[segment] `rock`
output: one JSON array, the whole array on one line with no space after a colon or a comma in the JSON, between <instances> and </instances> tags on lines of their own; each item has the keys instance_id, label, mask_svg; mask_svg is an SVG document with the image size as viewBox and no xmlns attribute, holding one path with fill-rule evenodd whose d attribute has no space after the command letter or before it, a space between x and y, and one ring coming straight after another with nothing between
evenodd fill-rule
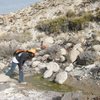
<instances>
[{"instance_id":1,"label":"rock","mask_svg":"<svg viewBox=\"0 0 100 100\"><path fill-rule=\"evenodd\" d=\"M76 44L73 48L70 53L70 59L73 63L74 62L80 53L84 51L83 50L81 46L81 44Z\"/></svg>"},{"instance_id":2,"label":"rock","mask_svg":"<svg viewBox=\"0 0 100 100\"><path fill-rule=\"evenodd\" d=\"M84 77L85 72L83 70L79 69L75 68L77 69L75 69L69 73L71 74L70 75L78 77Z\"/></svg>"},{"instance_id":3,"label":"rock","mask_svg":"<svg viewBox=\"0 0 100 100\"><path fill-rule=\"evenodd\" d=\"M48 45L49 44L53 44L54 42L53 37L45 37L45 40L44 38L43 43Z\"/></svg>"},{"instance_id":4,"label":"rock","mask_svg":"<svg viewBox=\"0 0 100 100\"><path fill-rule=\"evenodd\" d=\"M71 92L64 94L64 95L61 100L86 100L84 95L80 92Z\"/></svg>"},{"instance_id":5,"label":"rock","mask_svg":"<svg viewBox=\"0 0 100 100\"><path fill-rule=\"evenodd\" d=\"M64 70L69 72L73 70L74 66L72 63L67 67L65 68L66 69Z\"/></svg>"},{"instance_id":6,"label":"rock","mask_svg":"<svg viewBox=\"0 0 100 100\"><path fill-rule=\"evenodd\" d=\"M1 70L5 68L5 64L1 62L0 63L0 68Z\"/></svg>"},{"instance_id":7,"label":"rock","mask_svg":"<svg viewBox=\"0 0 100 100\"><path fill-rule=\"evenodd\" d=\"M40 69L37 67L34 68L35 72L36 73L40 73Z\"/></svg>"},{"instance_id":8,"label":"rock","mask_svg":"<svg viewBox=\"0 0 100 100\"><path fill-rule=\"evenodd\" d=\"M94 45L93 47L95 51L99 51L100 53L100 45Z\"/></svg>"},{"instance_id":9,"label":"rock","mask_svg":"<svg viewBox=\"0 0 100 100\"><path fill-rule=\"evenodd\" d=\"M94 64L92 64L84 67L87 69L95 68L97 66Z\"/></svg>"},{"instance_id":10,"label":"rock","mask_svg":"<svg viewBox=\"0 0 100 100\"><path fill-rule=\"evenodd\" d=\"M38 68L41 69L46 68L46 63L39 63Z\"/></svg>"},{"instance_id":11,"label":"rock","mask_svg":"<svg viewBox=\"0 0 100 100\"><path fill-rule=\"evenodd\" d=\"M33 63L32 61L32 67L36 67L42 62L38 61L34 61Z\"/></svg>"},{"instance_id":12,"label":"rock","mask_svg":"<svg viewBox=\"0 0 100 100\"><path fill-rule=\"evenodd\" d=\"M56 76L56 77L55 81L60 84L62 84L67 80L68 76L67 72L63 71L64 72L59 72Z\"/></svg>"},{"instance_id":13,"label":"rock","mask_svg":"<svg viewBox=\"0 0 100 100\"><path fill-rule=\"evenodd\" d=\"M62 55L66 55L67 54L66 49L62 48L60 50L60 54Z\"/></svg>"},{"instance_id":14,"label":"rock","mask_svg":"<svg viewBox=\"0 0 100 100\"><path fill-rule=\"evenodd\" d=\"M96 39L98 41L100 41L100 36L97 36Z\"/></svg>"},{"instance_id":15,"label":"rock","mask_svg":"<svg viewBox=\"0 0 100 100\"><path fill-rule=\"evenodd\" d=\"M53 72L52 70L46 70L43 76L44 78L48 78L52 76Z\"/></svg>"},{"instance_id":16,"label":"rock","mask_svg":"<svg viewBox=\"0 0 100 100\"><path fill-rule=\"evenodd\" d=\"M60 62L64 62L66 60L65 56L60 56Z\"/></svg>"},{"instance_id":17,"label":"rock","mask_svg":"<svg viewBox=\"0 0 100 100\"><path fill-rule=\"evenodd\" d=\"M4 74L0 74L0 82L7 82L12 80L9 78L10 77Z\"/></svg>"},{"instance_id":18,"label":"rock","mask_svg":"<svg viewBox=\"0 0 100 100\"><path fill-rule=\"evenodd\" d=\"M55 62L51 62L47 64L47 68L48 70L52 70L54 72L58 72L60 68L58 64Z\"/></svg>"},{"instance_id":19,"label":"rock","mask_svg":"<svg viewBox=\"0 0 100 100\"><path fill-rule=\"evenodd\" d=\"M86 65L93 64L96 59L97 54L96 53L95 51L89 51L87 50L85 51L78 56L75 62L76 62L77 65Z\"/></svg>"}]
</instances>

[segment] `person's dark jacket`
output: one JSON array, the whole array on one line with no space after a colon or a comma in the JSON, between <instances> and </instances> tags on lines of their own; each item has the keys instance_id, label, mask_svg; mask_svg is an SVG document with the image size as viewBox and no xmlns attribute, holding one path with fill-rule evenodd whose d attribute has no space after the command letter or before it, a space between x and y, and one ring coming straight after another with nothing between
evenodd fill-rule
<instances>
[{"instance_id":1,"label":"person's dark jacket","mask_svg":"<svg viewBox=\"0 0 100 100\"><path fill-rule=\"evenodd\" d=\"M18 62L19 69L22 69L23 63L24 65L25 61L30 60L34 57L34 54L30 52L22 52L17 54L16 55L16 59L17 59L19 63Z\"/></svg>"}]
</instances>

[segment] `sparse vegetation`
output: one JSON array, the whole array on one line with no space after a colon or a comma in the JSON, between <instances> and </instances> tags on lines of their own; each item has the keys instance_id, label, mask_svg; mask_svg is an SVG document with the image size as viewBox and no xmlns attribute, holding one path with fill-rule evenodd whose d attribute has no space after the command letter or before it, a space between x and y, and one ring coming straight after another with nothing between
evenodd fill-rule
<instances>
[{"instance_id":1,"label":"sparse vegetation","mask_svg":"<svg viewBox=\"0 0 100 100\"><path fill-rule=\"evenodd\" d=\"M14 51L18 48L19 48L19 43L14 40L12 41L7 42L5 41L6 42L1 42L0 45L0 57L4 58L8 58L12 56Z\"/></svg>"},{"instance_id":2,"label":"sparse vegetation","mask_svg":"<svg viewBox=\"0 0 100 100\"><path fill-rule=\"evenodd\" d=\"M23 33L18 34L20 33L17 34L13 34L15 33L11 34L6 33L1 36L0 35L0 39L1 43L3 41L8 41L15 40L21 43L23 43L31 40L32 38L32 36L30 32L27 32Z\"/></svg>"},{"instance_id":3,"label":"sparse vegetation","mask_svg":"<svg viewBox=\"0 0 100 100\"><path fill-rule=\"evenodd\" d=\"M46 20L38 23L36 27L36 29L40 30L38 31L43 31L50 34L53 33L57 33L69 31L78 31L83 29L85 24L89 22L90 21L91 21L95 20L93 15L90 13L85 13L84 15L80 16L74 16L74 13L71 13L66 16L60 17L59 17L55 19L51 20ZM73 16L75 17L72 17Z\"/></svg>"}]
</instances>

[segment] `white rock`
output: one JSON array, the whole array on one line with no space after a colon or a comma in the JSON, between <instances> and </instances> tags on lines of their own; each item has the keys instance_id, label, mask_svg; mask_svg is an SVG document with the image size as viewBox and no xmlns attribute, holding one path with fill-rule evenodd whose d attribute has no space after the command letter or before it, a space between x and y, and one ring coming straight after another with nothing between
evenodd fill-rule
<instances>
[{"instance_id":1,"label":"white rock","mask_svg":"<svg viewBox=\"0 0 100 100\"><path fill-rule=\"evenodd\" d=\"M96 38L97 41L100 41L100 37L98 35Z\"/></svg>"},{"instance_id":2,"label":"white rock","mask_svg":"<svg viewBox=\"0 0 100 100\"><path fill-rule=\"evenodd\" d=\"M93 47L96 51L100 51L100 45L94 45Z\"/></svg>"},{"instance_id":3,"label":"white rock","mask_svg":"<svg viewBox=\"0 0 100 100\"><path fill-rule=\"evenodd\" d=\"M53 70L51 71L55 72L59 71L60 67L59 66L56 62L51 62L47 64L47 69L49 70Z\"/></svg>"},{"instance_id":4,"label":"white rock","mask_svg":"<svg viewBox=\"0 0 100 100\"><path fill-rule=\"evenodd\" d=\"M61 55L66 55L67 54L66 49L62 48L60 50Z\"/></svg>"},{"instance_id":5,"label":"white rock","mask_svg":"<svg viewBox=\"0 0 100 100\"><path fill-rule=\"evenodd\" d=\"M45 43L43 44L53 44L54 42L53 37L46 37L43 42Z\"/></svg>"},{"instance_id":6,"label":"white rock","mask_svg":"<svg viewBox=\"0 0 100 100\"><path fill-rule=\"evenodd\" d=\"M12 80L9 78L10 77L4 74L0 74L0 82L7 82Z\"/></svg>"},{"instance_id":7,"label":"white rock","mask_svg":"<svg viewBox=\"0 0 100 100\"><path fill-rule=\"evenodd\" d=\"M67 72L63 71L64 72L59 72L56 76L56 77L55 81L60 84L62 84L67 80L68 76Z\"/></svg>"},{"instance_id":8,"label":"white rock","mask_svg":"<svg viewBox=\"0 0 100 100\"><path fill-rule=\"evenodd\" d=\"M5 66L5 64L0 62L0 69L2 70Z\"/></svg>"},{"instance_id":9,"label":"white rock","mask_svg":"<svg viewBox=\"0 0 100 100\"><path fill-rule=\"evenodd\" d=\"M73 48L71 52L70 53L70 59L73 63L74 62L80 53L84 51L83 50L81 46L81 44L76 44Z\"/></svg>"},{"instance_id":10,"label":"white rock","mask_svg":"<svg viewBox=\"0 0 100 100\"><path fill-rule=\"evenodd\" d=\"M33 62L32 63L32 67L34 67L38 66L41 62L39 61L35 61Z\"/></svg>"},{"instance_id":11,"label":"white rock","mask_svg":"<svg viewBox=\"0 0 100 100\"><path fill-rule=\"evenodd\" d=\"M70 58L71 62L74 62L80 53L78 50L74 49L73 49L70 54Z\"/></svg>"},{"instance_id":12,"label":"white rock","mask_svg":"<svg viewBox=\"0 0 100 100\"><path fill-rule=\"evenodd\" d=\"M71 72L69 71L73 70L74 66L72 63L67 67L65 69L65 71Z\"/></svg>"},{"instance_id":13,"label":"white rock","mask_svg":"<svg viewBox=\"0 0 100 100\"><path fill-rule=\"evenodd\" d=\"M48 78L52 76L53 72L52 70L46 70L44 73L43 77L46 78Z\"/></svg>"},{"instance_id":14,"label":"white rock","mask_svg":"<svg viewBox=\"0 0 100 100\"><path fill-rule=\"evenodd\" d=\"M44 63L40 63L38 66L39 70L40 69L46 68L46 64Z\"/></svg>"},{"instance_id":15,"label":"white rock","mask_svg":"<svg viewBox=\"0 0 100 100\"><path fill-rule=\"evenodd\" d=\"M60 56L60 61L63 62L66 60L64 56Z\"/></svg>"},{"instance_id":16,"label":"white rock","mask_svg":"<svg viewBox=\"0 0 100 100\"><path fill-rule=\"evenodd\" d=\"M84 67L88 69L95 68L96 64L93 64L89 65L86 66Z\"/></svg>"}]
</instances>

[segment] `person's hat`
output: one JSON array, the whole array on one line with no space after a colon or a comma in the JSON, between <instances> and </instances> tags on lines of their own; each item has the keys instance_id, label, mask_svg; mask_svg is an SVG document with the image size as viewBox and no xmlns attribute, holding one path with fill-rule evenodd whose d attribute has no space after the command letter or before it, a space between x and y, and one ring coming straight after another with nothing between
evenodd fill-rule
<instances>
[{"instance_id":1,"label":"person's hat","mask_svg":"<svg viewBox=\"0 0 100 100\"><path fill-rule=\"evenodd\" d=\"M30 52L34 54L36 53L36 49L34 48L31 49L27 51Z\"/></svg>"}]
</instances>

